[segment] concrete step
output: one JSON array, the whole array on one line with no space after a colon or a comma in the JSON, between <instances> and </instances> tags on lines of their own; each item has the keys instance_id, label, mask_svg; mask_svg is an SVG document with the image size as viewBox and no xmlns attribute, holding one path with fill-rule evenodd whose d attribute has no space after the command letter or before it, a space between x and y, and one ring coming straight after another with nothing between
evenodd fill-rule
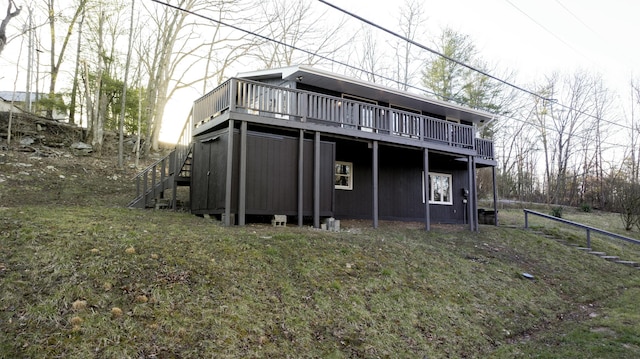
<instances>
[{"instance_id":1,"label":"concrete step","mask_svg":"<svg viewBox=\"0 0 640 359\"><path fill-rule=\"evenodd\" d=\"M615 262L621 264L626 265L632 267L637 267L640 265L637 262L624 260L618 260Z\"/></svg>"},{"instance_id":2,"label":"concrete step","mask_svg":"<svg viewBox=\"0 0 640 359\"><path fill-rule=\"evenodd\" d=\"M578 247L575 249L581 250L579 251L591 252L592 250L591 248L587 247Z\"/></svg>"},{"instance_id":3,"label":"concrete step","mask_svg":"<svg viewBox=\"0 0 640 359\"><path fill-rule=\"evenodd\" d=\"M606 259L605 260L614 262L619 260L619 257L617 256L601 256L602 259Z\"/></svg>"},{"instance_id":4,"label":"concrete step","mask_svg":"<svg viewBox=\"0 0 640 359\"><path fill-rule=\"evenodd\" d=\"M590 254L602 257L602 256L606 256L606 253L604 252L593 251L589 251L588 254Z\"/></svg>"}]
</instances>

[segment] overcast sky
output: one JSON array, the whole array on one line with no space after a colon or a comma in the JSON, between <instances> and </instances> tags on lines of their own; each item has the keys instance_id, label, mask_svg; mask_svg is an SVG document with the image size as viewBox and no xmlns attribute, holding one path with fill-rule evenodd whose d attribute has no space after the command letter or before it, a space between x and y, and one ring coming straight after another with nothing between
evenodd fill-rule
<instances>
[{"instance_id":1,"label":"overcast sky","mask_svg":"<svg viewBox=\"0 0 640 359\"><path fill-rule=\"evenodd\" d=\"M504 69L514 70L517 74L516 83L523 86L556 70L568 73L581 69L601 73L608 85L620 95L620 100L629 103L629 82L632 76L640 77L640 47L636 38L640 33L640 0L425 0L421 0L423 5L426 31L418 40L428 46L432 45L432 39L439 34L441 29L448 26L461 33L469 35L479 51L483 59ZM397 19L402 0L327 0L327 1L382 25L394 31L398 31ZM315 0L304 0L312 2L319 12L326 11L327 16L341 17L341 13ZM13 85L13 71L4 71L0 79L3 89L11 89ZM358 27L362 24L357 20L349 17L350 26ZM4 70L11 69L3 65Z\"/></svg>"},{"instance_id":2,"label":"overcast sky","mask_svg":"<svg viewBox=\"0 0 640 359\"><path fill-rule=\"evenodd\" d=\"M640 74L640 48L637 44L637 37L640 33L640 1L634 0L484 0L423 0L427 26L434 36L439 30L447 26L470 36L485 59L517 71L523 81L538 78L555 70L571 72L576 69L586 69L601 73L613 81L623 81L628 83L632 73ZM398 11L390 11L388 1L382 0L327 0L332 3L393 29L397 29L396 19L389 15Z\"/></svg>"},{"instance_id":3,"label":"overcast sky","mask_svg":"<svg viewBox=\"0 0 640 359\"><path fill-rule=\"evenodd\" d=\"M448 27L470 36L483 59L503 70L511 70L517 73L515 83L525 87L534 80L542 81L544 76L556 71L570 74L580 69L602 74L608 86L618 94L618 105L629 106L630 81L632 76L640 77L640 49L635 39L640 33L640 0L420 0L423 4L426 32L417 40L427 46L432 46L433 38L439 35L443 28ZM325 0L394 31L399 31L398 20L402 0ZM311 0L319 12L326 11L327 16L344 16L341 12L315 0ZM359 28L362 24L359 20L347 17L350 27Z\"/></svg>"}]
</instances>

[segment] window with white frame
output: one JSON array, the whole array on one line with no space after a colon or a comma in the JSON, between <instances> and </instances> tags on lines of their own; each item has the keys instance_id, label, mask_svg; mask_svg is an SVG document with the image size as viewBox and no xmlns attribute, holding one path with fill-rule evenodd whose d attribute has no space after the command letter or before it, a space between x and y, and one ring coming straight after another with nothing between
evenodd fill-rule
<instances>
[{"instance_id":1,"label":"window with white frame","mask_svg":"<svg viewBox=\"0 0 640 359\"><path fill-rule=\"evenodd\" d=\"M452 176L449 174L438 173L430 172L428 178L429 176L429 204L453 205L452 190ZM425 202L424 187L424 181L423 184L423 203ZM423 173L423 182L424 180L424 171Z\"/></svg>"},{"instance_id":2,"label":"window with white frame","mask_svg":"<svg viewBox=\"0 0 640 359\"><path fill-rule=\"evenodd\" d=\"M334 175L335 173L335 189L349 190L353 190L353 164L350 162L346 162L336 161Z\"/></svg>"}]
</instances>

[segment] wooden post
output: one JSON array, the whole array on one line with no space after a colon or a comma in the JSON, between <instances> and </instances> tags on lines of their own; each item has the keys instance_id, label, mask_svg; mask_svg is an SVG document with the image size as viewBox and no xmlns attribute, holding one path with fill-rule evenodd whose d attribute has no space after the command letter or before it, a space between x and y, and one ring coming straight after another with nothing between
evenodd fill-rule
<instances>
[{"instance_id":1,"label":"wooden post","mask_svg":"<svg viewBox=\"0 0 640 359\"><path fill-rule=\"evenodd\" d=\"M298 222L298 226L303 227L304 208L303 206L304 186L304 132L301 128L299 131L299 137L298 160Z\"/></svg>"},{"instance_id":2,"label":"wooden post","mask_svg":"<svg viewBox=\"0 0 640 359\"><path fill-rule=\"evenodd\" d=\"M473 203L473 208L472 212L473 214L474 228L476 232L479 231L478 203L477 186L476 160L476 156L471 156L472 181L473 185L472 187Z\"/></svg>"},{"instance_id":3,"label":"wooden post","mask_svg":"<svg viewBox=\"0 0 640 359\"><path fill-rule=\"evenodd\" d=\"M498 218L497 197L497 192L496 171L496 167L492 165L492 171L493 191L493 204L494 210L495 216L494 214L495 221L494 225L498 227Z\"/></svg>"},{"instance_id":4,"label":"wooden post","mask_svg":"<svg viewBox=\"0 0 640 359\"><path fill-rule=\"evenodd\" d=\"M379 146L378 141L374 140L373 142L372 171L372 207L373 227L378 229L379 223L379 193L378 189L379 183L378 184L379 162Z\"/></svg>"},{"instance_id":5,"label":"wooden post","mask_svg":"<svg viewBox=\"0 0 640 359\"><path fill-rule=\"evenodd\" d=\"M469 194L467 206L467 211L469 222L469 227L470 231L475 231L475 223L474 225L475 217L473 211L474 206L473 202L474 196L472 163L472 156L467 157L468 166L467 164L468 178Z\"/></svg>"},{"instance_id":6,"label":"wooden post","mask_svg":"<svg viewBox=\"0 0 640 359\"><path fill-rule=\"evenodd\" d=\"M226 175L225 202L225 211L224 226L230 226L231 224L232 185L233 163L233 147L234 125L234 120L229 120L228 133Z\"/></svg>"},{"instance_id":7,"label":"wooden post","mask_svg":"<svg viewBox=\"0 0 640 359\"><path fill-rule=\"evenodd\" d=\"M425 230L430 232L430 213L429 194L430 196L429 189L429 152L427 148L424 148L423 153L423 189L425 196Z\"/></svg>"},{"instance_id":8,"label":"wooden post","mask_svg":"<svg viewBox=\"0 0 640 359\"><path fill-rule=\"evenodd\" d=\"M151 185L152 187L151 188L153 195L153 200L155 201L157 198L157 193L156 195L157 187L156 183L157 179L157 164L154 164L152 168Z\"/></svg>"},{"instance_id":9,"label":"wooden post","mask_svg":"<svg viewBox=\"0 0 640 359\"><path fill-rule=\"evenodd\" d=\"M146 208L147 204L148 180L148 171L146 171L144 172L143 181L143 194L142 192L143 200L143 207L141 208Z\"/></svg>"},{"instance_id":10,"label":"wooden post","mask_svg":"<svg viewBox=\"0 0 640 359\"><path fill-rule=\"evenodd\" d=\"M161 161L161 165L160 184L161 184L159 198L164 199L165 182L166 176L166 172L167 166L166 161L166 157Z\"/></svg>"},{"instance_id":11,"label":"wooden post","mask_svg":"<svg viewBox=\"0 0 640 359\"><path fill-rule=\"evenodd\" d=\"M239 176L238 211L238 225L244 226L246 221L246 183L247 161L247 122L242 120L240 130L240 161Z\"/></svg>"},{"instance_id":12,"label":"wooden post","mask_svg":"<svg viewBox=\"0 0 640 359\"><path fill-rule=\"evenodd\" d=\"M233 77L230 81L229 92L229 112L234 112L236 111L237 99L237 93L238 80L234 78Z\"/></svg>"},{"instance_id":13,"label":"wooden post","mask_svg":"<svg viewBox=\"0 0 640 359\"><path fill-rule=\"evenodd\" d=\"M313 192L314 202L313 218L314 228L320 228L320 157L320 132L316 130L315 134L314 145L314 188Z\"/></svg>"}]
</instances>

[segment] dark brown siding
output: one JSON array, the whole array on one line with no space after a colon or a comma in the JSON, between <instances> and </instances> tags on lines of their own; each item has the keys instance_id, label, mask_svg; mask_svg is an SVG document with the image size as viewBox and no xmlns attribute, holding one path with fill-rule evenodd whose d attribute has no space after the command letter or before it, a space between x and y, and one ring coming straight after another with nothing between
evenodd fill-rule
<instances>
[{"instance_id":1,"label":"dark brown siding","mask_svg":"<svg viewBox=\"0 0 640 359\"><path fill-rule=\"evenodd\" d=\"M353 162L353 190L347 190L336 189L335 193L336 209L335 207L336 218L371 218L372 214L372 171L371 167L372 159L372 151L366 142L359 142L340 140L336 142L336 161Z\"/></svg>"},{"instance_id":2,"label":"dark brown siding","mask_svg":"<svg viewBox=\"0 0 640 359\"><path fill-rule=\"evenodd\" d=\"M278 214L297 215L298 161L298 138L251 131L247 134L246 213L267 215ZM224 212L226 167L228 136L226 132L201 136L195 139L191 192L192 212L202 214L206 213L217 214ZM333 167L335 152L335 147L333 143L322 141L321 146L321 187L321 216L333 216ZM304 215L311 216L313 212L313 172L314 148L312 140L304 140L304 196L303 201ZM238 203L239 161L240 136L237 130L234 135L234 160L232 182L232 213L237 213Z\"/></svg>"},{"instance_id":3,"label":"dark brown siding","mask_svg":"<svg viewBox=\"0 0 640 359\"><path fill-rule=\"evenodd\" d=\"M422 178L423 164L422 151L381 145L379 149L379 218L385 220L403 220L424 221L424 204L422 200ZM367 143L343 140L338 140L336 144L336 161L353 162L353 171L354 183L353 190L336 190L336 218L372 218L372 152ZM431 218L433 223L466 223L465 206L462 202L462 188L468 188L468 181L466 171L466 163L449 156L430 154L430 171L452 175L452 185L453 205L431 205Z\"/></svg>"},{"instance_id":4,"label":"dark brown siding","mask_svg":"<svg viewBox=\"0 0 640 359\"><path fill-rule=\"evenodd\" d=\"M414 220L421 220L424 216L424 205L422 201L421 181L423 159L421 151L395 147L381 146L380 155L379 188L380 186L380 218L397 220L401 219Z\"/></svg>"},{"instance_id":5,"label":"dark brown siding","mask_svg":"<svg viewBox=\"0 0 640 359\"><path fill-rule=\"evenodd\" d=\"M191 194L191 208L194 213L220 213L224 208L224 204L226 169L226 151L228 140L228 133L218 133L198 137L194 141Z\"/></svg>"}]
</instances>

